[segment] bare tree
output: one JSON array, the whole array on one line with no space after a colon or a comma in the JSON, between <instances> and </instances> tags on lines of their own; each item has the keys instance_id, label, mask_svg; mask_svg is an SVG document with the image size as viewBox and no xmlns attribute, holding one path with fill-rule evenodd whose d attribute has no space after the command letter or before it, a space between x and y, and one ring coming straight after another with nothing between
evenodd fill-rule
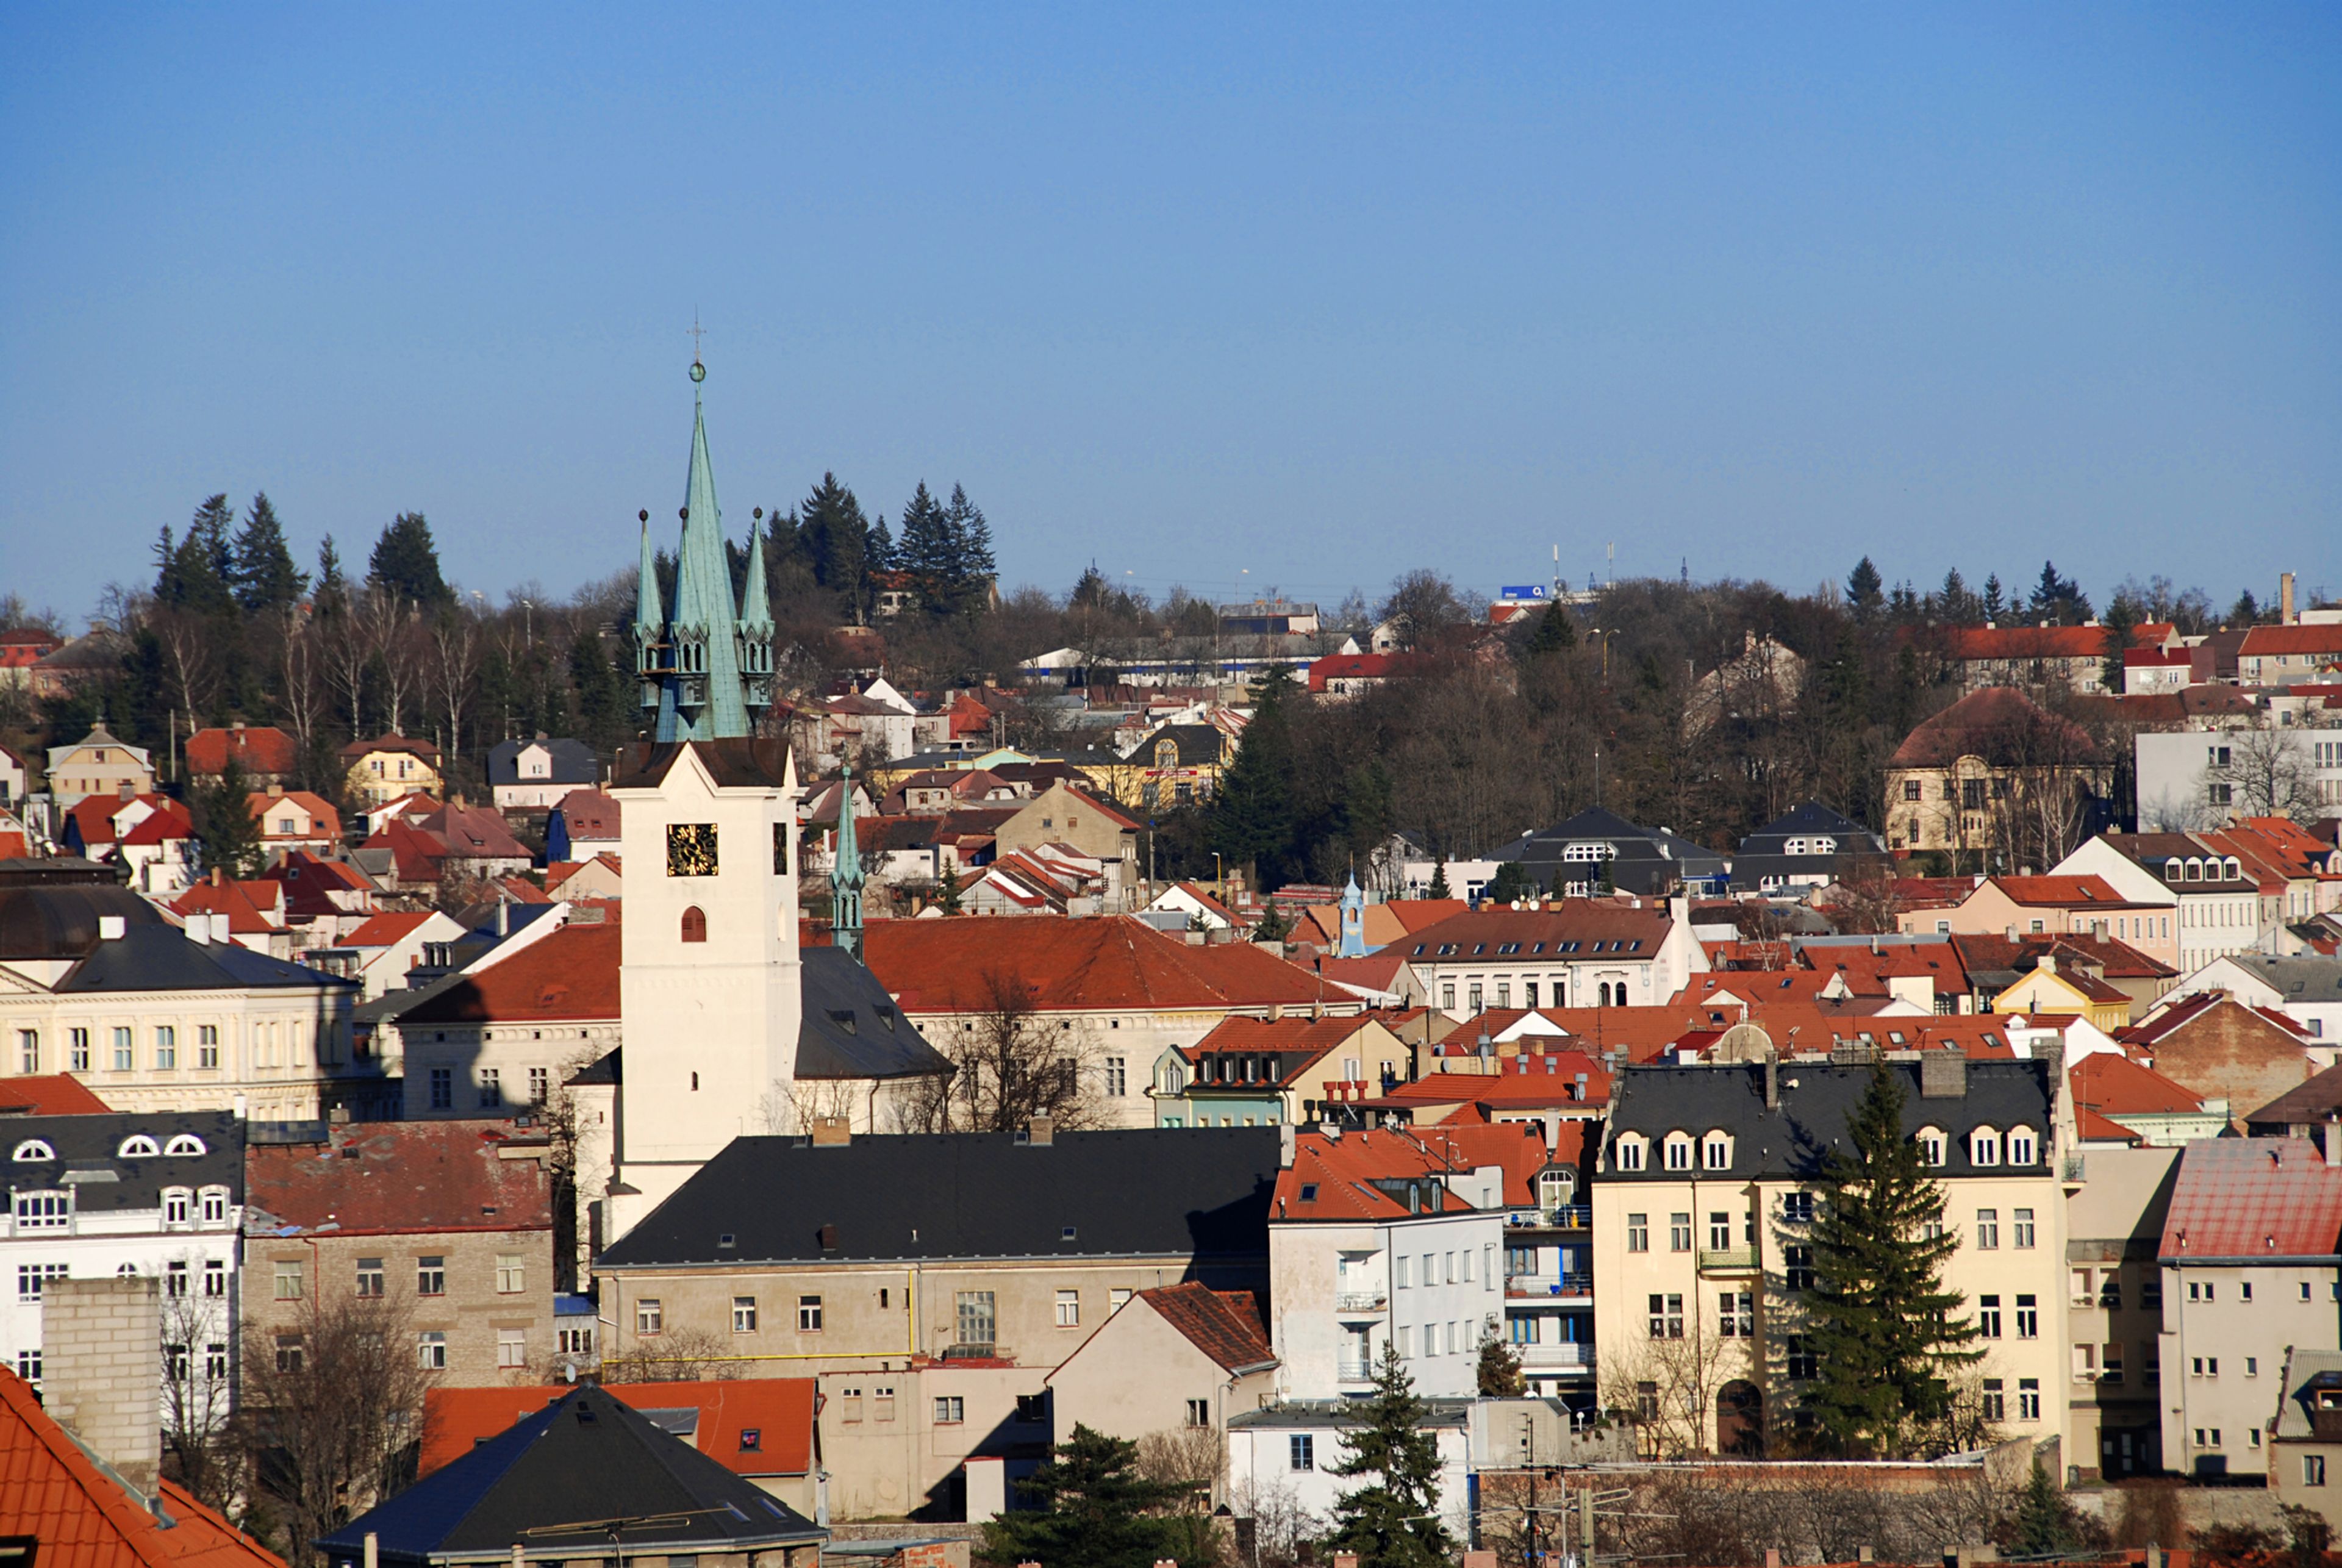
<instances>
[{"instance_id":1,"label":"bare tree","mask_svg":"<svg viewBox=\"0 0 2342 1568\"><path fill-rule=\"evenodd\" d=\"M1094 1125L1099 1119L1091 1080L1090 1042L1086 1032L1041 1016L1033 987L1023 976L994 970L980 980L986 1005L960 1028L944 1027L933 1042L956 1070L948 1076L924 1080L905 1109L910 1131L1015 1131L1037 1115L1049 1115L1060 1129Z\"/></svg>"},{"instance_id":2,"label":"bare tree","mask_svg":"<svg viewBox=\"0 0 2342 1568\"><path fill-rule=\"evenodd\" d=\"M168 1270L161 1306L164 1382L161 1397L164 1453L169 1474L200 1501L215 1509L225 1509L242 1489L245 1468L238 1446L229 1440L234 1406L230 1349L235 1329L225 1297L202 1293L206 1280L200 1259L184 1253Z\"/></svg>"},{"instance_id":3,"label":"bare tree","mask_svg":"<svg viewBox=\"0 0 2342 1568\"><path fill-rule=\"evenodd\" d=\"M740 1374L728 1341L707 1328L677 1325L654 1336L637 1338L630 1349L619 1356L605 1356L602 1363L602 1378L607 1383L652 1383L736 1379Z\"/></svg>"},{"instance_id":4,"label":"bare tree","mask_svg":"<svg viewBox=\"0 0 2342 1568\"><path fill-rule=\"evenodd\" d=\"M217 694L221 675L218 650L220 632L216 624L182 611L165 610L152 615L150 624L161 651L174 705L185 717L187 734L202 726L201 714L209 711Z\"/></svg>"},{"instance_id":5,"label":"bare tree","mask_svg":"<svg viewBox=\"0 0 2342 1568\"><path fill-rule=\"evenodd\" d=\"M295 1568L315 1562L312 1543L410 1483L424 1434L424 1396L435 1375L421 1365L407 1302L403 1296L346 1297L330 1304L310 1298L293 1327L251 1322L245 1327L242 1376L244 1403L235 1418L255 1492L281 1527L275 1547Z\"/></svg>"},{"instance_id":6,"label":"bare tree","mask_svg":"<svg viewBox=\"0 0 2342 1568\"><path fill-rule=\"evenodd\" d=\"M324 721L330 698L322 640L315 627L306 622L298 606L287 605L275 621L277 667L280 701L286 723L304 757L309 754Z\"/></svg>"},{"instance_id":7,"label":"bare tree","mask_svg":"<svg viewBox=\"0 0 2342 1568\"><path fill-rule=\"evenodd\" d=\"M440 614L431 632L431 674L447 723L446 751L451 759L461 751L465 706L478 674L484 644L477 621L458 605Z\"/></svg>"},{"instance_id":8,"label":"bare tree","mask_svg":"<svg viewBox=\"0 0 2342 1568\"><path fill-rule=\"evenodd\" d=\"M414 606L391 594L376 590L366 596L361 613L366 644L381 674L388 728L392 734L403 734L406 704L418 695L423 684L420 653L423 641Z\"/></svg>"},{"instance_id":9,"label":"bare tree","mask_svg":"<svg viewBox=\"0 0 2342 1568\"><path fill-rule=\"evenodd\" d=\"M1678 1337L1635 1338L1615 1353L1606 1352L1601 1362L1601 1400L1605 1408L1622 1413L1636 1426L1638 1447L1646 1458L1676 1459L1709 1452L1717 1395L1726 1383L1740 1377L1761 1378L1763 1369L1752 1367L1749 1341L1724 1339L1713 1326L1694 1325L1688 1333Z\"/></svg>"},{"instance_id":10,"label":"bare tree","mask_svg":"<svg viewBox=\"0 0 2342 1568\"><path fill-rule=\"evenodd\" d=\"M325 670L336 699L347 704L350 731L354 736L364 734L363 705L373 654L362 623L363 598L348 603L323 623L322 653Z\"/></svg>"},{"instance_id":11,"label":"bare tree","mask_svg":"<svg viewBox=\"0 0 2342 1568\"><path fill-rule=\"evenodd\" d=\"M2315 821L2321 814L2316 767L2307 744L2295 728L2278 726L2266 710L2257 711L2252 726L2227 732L2226 764L2216 763L2205 771L2205 801L2216 815L2224 811L2237 816L2287 816L2297 821Z\"/></svg>"},{"instance_id":12,"label":"bare tree","mask_svg":"<svg viewBox=\"0 0 2342 1568\"><path fill-rule=\"evenodd\" d=\"M1282 1482L1266 1483L1249 1479L1235 1487L1227 1502L1238 1523L1238 1559L1244 1568L1296 1568L1314 1554L1316 1544L1326 1533L1328 1521L1308 1511L1293 1487Z\"/></svg>"}]
</instances>

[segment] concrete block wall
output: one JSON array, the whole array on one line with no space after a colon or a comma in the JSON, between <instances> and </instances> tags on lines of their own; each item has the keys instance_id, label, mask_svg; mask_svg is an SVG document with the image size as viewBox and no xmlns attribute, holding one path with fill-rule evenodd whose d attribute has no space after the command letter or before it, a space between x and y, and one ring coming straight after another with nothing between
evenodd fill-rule
<instances>
[{"instance_id":1,"label":"concrete block wall","mask_svg":"<svg viewBox=\"0 0 2342 1568\"><path fill-rule=\"evenodd\" d=\"M161 1413L161 1281L150 1274L85 1279L57 1278L45 1282L43 1293L44 1402L45 1409L134 1487L152 1495L159 1475Z\"/></svg>"}]
</instances>

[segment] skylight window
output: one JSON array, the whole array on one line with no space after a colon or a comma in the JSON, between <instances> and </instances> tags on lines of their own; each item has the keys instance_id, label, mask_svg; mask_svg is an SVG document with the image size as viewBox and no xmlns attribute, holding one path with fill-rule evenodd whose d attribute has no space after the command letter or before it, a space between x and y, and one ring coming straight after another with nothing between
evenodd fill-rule
<instances>
[{"instance_id":1,"label":"skylight window","mask_svg":"<svg viewBox=\"0 0 2342 1568\"><path fill-rule=\"evenodd\" d=\"M1299 1190L1299 1201L1305 1203L1314 1203L1317 1201L1318 1192L1318 1184L1315 1183L1303 1183Z\"/></svg>"}]
</instances>

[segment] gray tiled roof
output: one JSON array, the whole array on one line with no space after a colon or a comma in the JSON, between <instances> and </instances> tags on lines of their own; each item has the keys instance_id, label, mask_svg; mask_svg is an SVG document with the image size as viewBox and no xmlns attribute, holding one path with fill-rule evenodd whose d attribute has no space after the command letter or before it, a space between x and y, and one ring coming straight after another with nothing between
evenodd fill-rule
<instances>
[{"instance_id":1,"label":"gray tiled roof","mask_svg":"<svg viewBox=\"0 0 2342 1568\"><path fill-rule=\"evenodd\" d=\"M197 943L172 925L133 926L118 938L102 941L56 984L57 992L71 994L118 991L194 990L292 987L356 992L358 983L252 951L230 942Z\"/></svg>"},{"instance_id":2,"label":"gray tiled roof","mask_svg":"<svg viewBox=\"0 0 2342 1568\"><path fill-rule=\"evenodd\" d=\"M229 1112L11 1117L0 1122L0 1166L10 1192L74 1186L75 1209L85 1213L157 1209L164 1187L226 1187L239 1203L243 1197L245 1125ZM143 1133L165 1150L175 1134L193 1134L205 1145L204 1154L122 1158L118 1152L127 1138ZM13 1159L15 1150L29 1143L45 1144L56 1157L49 1161ZM68 1182L67 1173L83 1174Z\"/></svg>"}]
</instances>

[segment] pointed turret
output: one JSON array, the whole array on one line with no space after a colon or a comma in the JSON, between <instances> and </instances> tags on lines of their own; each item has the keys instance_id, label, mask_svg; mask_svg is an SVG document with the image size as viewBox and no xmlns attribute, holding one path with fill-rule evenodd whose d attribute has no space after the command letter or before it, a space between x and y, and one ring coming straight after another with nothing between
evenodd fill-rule
<instances>
[{"instance_id":1,"label":"pointed turret","mask_svg":"<svg viewBox=\"0 0 2342 1568\"><path fill-rule=\"evenodd\" d=\"M834 944L852 953L858 961L862 954L862 891L865 882L854 826L854 796L851 760L847 757L841 771L839 817L832 875L832 921Z\"/></svg>"},{"instance_id":2,"label":"pointed turret","mask_svg":"<svg viewBox=\"0 0 2342 1568\"><path fill-rule=\"evenodd\" d=\"M762 508L752 525L746 573L746 577L737 624L738 663L744 680L744 700L750 708L768 705L772 664L771 641L774 628L766 581L763 539Z\"/></svg>"},{"instance_id":3,"label":"pointed turret","mask_svg":"<svg viewBox=\"0 0 2342 1568\"><path fill-rule=\"evenodd\" d=\"M1347 880L1340 900L1339 944L1336 956L1344 958L1366 957L1366 949L1363 933L1364 893L1356 881L1354 870Z\"/></svg>"},{"instance_id":4,"label":"pointed turret","mask_svg":"<svg viewBox=\"0 0 2342 1568\"><path fill-rule=\"evenodd\" d=\"M677 582L669 626L669 649L665 668L672 673L661 698L658 739L665 741L742 737L751 733L746 693L744 689L739 628L705 428L703 399L696 391L694 426L677 563ZM696 385L705 381L706 368L696 360L690 374Z\"/></svg>"}]
</instances>

